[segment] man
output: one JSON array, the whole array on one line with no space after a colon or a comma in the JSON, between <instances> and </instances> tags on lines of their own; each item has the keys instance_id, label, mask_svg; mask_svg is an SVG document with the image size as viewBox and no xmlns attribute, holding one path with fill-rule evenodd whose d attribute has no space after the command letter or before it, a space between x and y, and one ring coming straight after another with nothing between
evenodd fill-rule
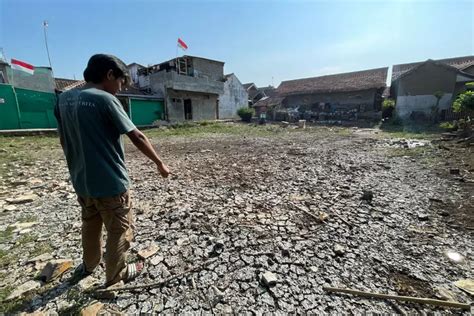
<instances>
[{"instance_id":1,"label":"man","mask_svg":"<svg viewBox=\"0 0 474 316\"><path fill-rule=\"evenodd\" d=\"M107 240L105 257L106 273L105 286L109 286L122 280L126 282L140 274L144 267L143 261L126 265L126 253L130 246L133 222L129 192L130 180L125 166L123 145L121 135L126 134L137 148L155 163L162 177L167 177L171 172L155 151L147 137L136 128L127 115L118 99L114 96L130 79L125 64L115 56L98 54L91 57L84 72L85 87L81 89L72 89L60 95L55 111L61 143L66 159L73 186L78 196L78 200L82 208L82 232L83 262L76 270L76 276L82 278L92 273L99 264L102 256L101 237L102 224L107 230Z\"/></svg>"}]
</instances>

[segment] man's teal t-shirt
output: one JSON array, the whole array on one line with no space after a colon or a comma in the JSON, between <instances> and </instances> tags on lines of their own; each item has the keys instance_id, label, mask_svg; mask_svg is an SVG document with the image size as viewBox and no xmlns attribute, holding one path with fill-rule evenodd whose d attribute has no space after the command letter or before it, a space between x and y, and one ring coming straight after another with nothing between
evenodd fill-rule
<instances>
[{"instance_id":1,"label":"man's teal t-shirt","mask_svg":"<svg viewBox=\"0 0 474 316\"><path fill-rule=\"evenodd\" d=\"M54 112L58 122L58 130L63 140L64 150L73 186L78 195L84 197L109 197L121 194L129 189L130 181L125 165L123 144L121 135L134 130L135 126L127 115L118 99L110 93L94 88L90 88L82 90L76 89L70 90L61 94Z\"/></svg>"}]
</instances>

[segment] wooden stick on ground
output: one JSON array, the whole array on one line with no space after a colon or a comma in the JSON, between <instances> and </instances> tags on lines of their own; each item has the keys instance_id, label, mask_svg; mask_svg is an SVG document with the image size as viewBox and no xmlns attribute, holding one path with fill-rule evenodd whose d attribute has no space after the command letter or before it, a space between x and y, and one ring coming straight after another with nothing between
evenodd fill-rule
<instances>
[{"instance_id":1,"label":"wooden stick on ground","mask_svg":"<svg viewBox=\"0 0 474 316\"><path fill-rule=\"evenodd\" d=\"M382 294L367 292L351 289L346 289L331 287L322 287L325 291L337 293L345 293L363 297L377 298L390 299L401 301L414 302L414 303L427 304L446 307L459 308L466 310L470 310L472 305L463 303L451 301L445 301L433 299L394 295Z\"/></svg>"},{"instance_id":2,"label":"wooden stick on ground","mask_svg":"<svg viewBox=\"0 0 474 316\"><path fill-rule=\"evenodd\" d=\"M117 287L116 288L98 289L93 290L93 292L98 293L120 292L123 291L148 288L153 288L160 287L174 280L182 277L190 273L201 270L203 268L217 261L218 258L213 258L193 267L190 268L181 273L175 275L158 282L140 285L133 285Z\"/></svg>"},{"instance_id":3,"label":"wooden stick on ground","mask_svg":"<svg viewBox=\"0 0 474 316\"><path fill-rule=\"evenodd\" d=\"M304 207L297 205L293 203L290 204L292 205L299 210L303 212L307 215L311 217L316 220L316 221L321 222L321 219L319 217L304 209Z\"/></svg>"}]
</instances>

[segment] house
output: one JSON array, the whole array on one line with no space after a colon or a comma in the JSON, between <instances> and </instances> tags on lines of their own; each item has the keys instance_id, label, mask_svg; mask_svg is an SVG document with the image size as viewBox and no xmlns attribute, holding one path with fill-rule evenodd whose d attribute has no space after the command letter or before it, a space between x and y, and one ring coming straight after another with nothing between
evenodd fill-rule
<instances>
[{"instance_id":1,"label":"house","mask_svg":"<svg viewBox=\"0 0 474 316\"><path fill-rule=\"evenodd\" d=\"M276 90L276 96L285 97L281 102L281 106L289 111L297 112L304 118L310 120L322 120L335 119L342 120L356 118L371 118L376 119L381 108L382 94L386 86L388 67L360 71L293 80L283 81Z\"/></svg>"},{"instance_id":2,"label":"house","mask_svg":"<svg viewBox=\"0 0 474 316\"><path fill-rule=\"evenodd\" d=\"M168 61L139 70L139 88L144 89L163 96L166 110L166 119L170 121L198 120L213 120L218 118L218 96L224 93L224 73L223 75L224 62L209 59L195 56L189 56L185 55Z\"/></svg>"},{"instance_id":3,"label":"house","mask_svg":"<svg viewBox=\"0 0 474 316\"><path fill-rule=\"evenodd\" d=\"M165 110L163 96L156 94L150 94L141 90L134 85L122 87L122 90L115 95L119 100L132 121L137 126L150 126L156 121L163 120L165 116ZM83 80L76 80L60 78L56 78L56 88L58 92L63 92L75 88L81 88L87 83Z\"/></svg>"},{"instance_id":4,"label":"house","mask_svg":"<svg viewBox=\"0 0 474 316\"><path fill-rule=\"evenodd\" d=\"M436 62L448 65L457 68L457 69L470 74L474 74L474 56L465 56L463 57L459 57L443 59L433 60ZM392 81L394 81L403 74L424 63L424 61L420 61L422 62L418 62L402 64L393 65L392 74Z\"/></svg>"},{"instance_id":5,"label":"house","mask_svg":"<svg viewBox=\"0 0 474 316\"><path fill-rule=\"evenodd\" d=\"M253 83L247 83L243 85L244 87L247 91L249 98L249 105L251 105L255 104L261 99L265 97L269 97L275 95L276 93L276 89L272 86L265 87L261 88L259 88Z\"/></svg>"},{"instance_id":6,"label":"house","mask_svg":"<svg viewBox=\"0 0 474 316\"><path fill-rule=\"evenodd\" d=\"M474 57L455 58L437 61L429 60L421 63L417 63L401 65L393 65L393 71L390 95L396 102L396 113L402 119L433 119L443 118L450 109L453 101L458 93L463 91L466 83L474 80Z\"/></svg>"},{"instance_id":7,"label":"house","mask_svg":"<svg viewBox=\"0 0 474 316\"><path fill-rule=\"evenodd\" d=\"M253 83L245 83L247 84L243 84L244 89L246 89L248 96L248 105L252 105L264 96L258 90L257 86Z\"/></svg>"},{"instance_id":8,"label":"house","mask_svg":"<svg viewBox=\"0 0 474 316\"><path fill-rule=\"evenodd\" d=\"M264 97L256 102L253 106L254 107L256 116L260 118L261 113L272 114L271 116L267 116L268 119L275 119L275 117L273 109L278 109L282 107L281 105L284 99L285 98L277 95L273 95L275 96L268 97Z\"/></svg>"},{"instance_id":9,"label":"house","mask_svg":"<svg viewBox=\"0 0 474 316\"><path fill-rule=\"evenodd\" d=\"M138 86L139 84L139 76L138 74L139 70L146 68L142 65L134 62L128 65L127 66L128 69L130 74L131 80L133 83L133 84Z\"/></svg>"},{"instance_id":10,"label":"house","mask_svg":"<svg viewBox=\"0 0 474 316\"><path fill-rule=\"evenodd\" d=\"M225 81L224 84L224 92L219 95L218 104L218 119L229 119L237 117L237 110L242 107L248 107L248 95L247 91L241 83L235 74L231 73L224 76Z\"/></svg>"}]
</instances>

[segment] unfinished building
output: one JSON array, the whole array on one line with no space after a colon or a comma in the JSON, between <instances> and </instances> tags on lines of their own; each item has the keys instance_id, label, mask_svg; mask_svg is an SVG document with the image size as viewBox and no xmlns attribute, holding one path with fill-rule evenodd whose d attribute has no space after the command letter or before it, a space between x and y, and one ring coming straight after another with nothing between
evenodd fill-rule
<instances>
[{"instance_id":1,"label":"unfinished building","mask_svg":"<svg viewBox=\"0 0 474 316\"><path fill-rule=\"evenodd\" d=\"M165 118L170 121L180 121L191 120L195 121L206 120L213 120L218 118L218 96L224 92L224 62L193 56L183 56L155 65L138 70L138 80L140 89L148 90L152 93L162 95L165 102Z\"/></svg>"}]
</instances>

